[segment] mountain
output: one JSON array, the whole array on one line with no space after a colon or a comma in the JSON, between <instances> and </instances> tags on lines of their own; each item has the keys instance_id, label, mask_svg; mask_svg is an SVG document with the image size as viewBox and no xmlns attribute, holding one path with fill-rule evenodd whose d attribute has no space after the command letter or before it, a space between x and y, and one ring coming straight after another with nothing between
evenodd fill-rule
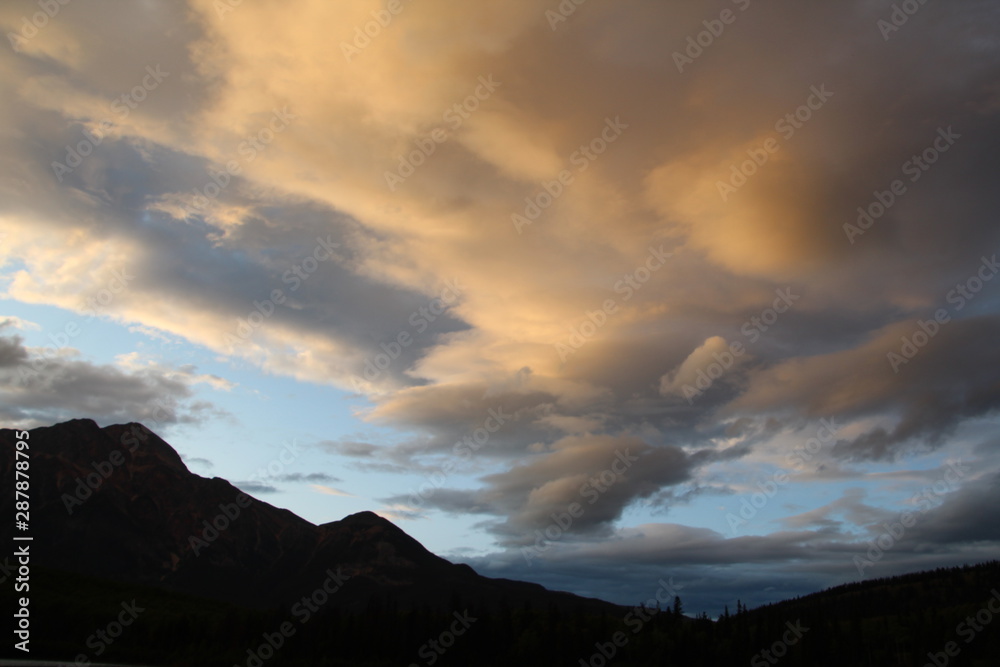
<instances>
[{"instance_id":1,"label":"mountain","mask_svg":"<svg viewBox=\"0 0 1000 667\"><path fill-rule=\"evenodd\" d=\"M319 526L246 494L221 478L206 479L189 471L174 448L139 423L101 427L87 418L30 430L30 531L37 549L32 563L48 568L192 594L254 608L269 608L291 604L330 580L340 585L335 597L338 609L362 609L375 597L404 610L413 607L452 608L456 599L475 601L478 606L522 605L612 612L619 608L606 602L546 590L540 585L479 576L469 566L451 563L435 555L388 520L367 511ZM0 431L0 478L4 489L14 489L16 432L5 428ZM0 516L14 516L14 495L0 497ZM0 538L9 545L15 526L3 521Z\"/></svg>"},{"instance_id":2,"label":"mountain","mask_svg":"<svg viewBox=\"0 0 1000 667\"><path fill-rule=\"evenodd\" d=\"M30 577L15 570L11 549L0 553L0 609L18 609L21 596L30 595L31 657L78 665L99 664L266 667L463 666L687 665L876 666L950 665L993 666L999 653L1000 569L999 561L852 584L712 620L638 607L630 609L514 581L491 579L435 556L387 520L367 511L319 526L244 494L224 480L192 474L168 444L138 423L101 428L87 419L29 431L30 530L21 533L8 519L0 523L0 540L10 545L13 532L32 535ZM0 516L14 517L17 436L25 434L0 429ZM27 657L8 641L0 645L0 662ZM30 592L15 592L15 574L30 580Z\"/></svg>"}]
</instances>

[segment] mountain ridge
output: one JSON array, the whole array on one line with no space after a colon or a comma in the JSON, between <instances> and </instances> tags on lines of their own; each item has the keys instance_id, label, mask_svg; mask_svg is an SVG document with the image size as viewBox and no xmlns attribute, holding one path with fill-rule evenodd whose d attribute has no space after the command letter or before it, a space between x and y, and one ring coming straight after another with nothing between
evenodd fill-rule
<instances>
[{"instance_id":1,"label":"mountain ridge","mask_svg":"<svg viewBox=\"0 0 1000 667\"><path fill-rule=\"evenodd\" d=\"M307 667L320 664L343 667L428 664L465 666L595 664L664 665L772 664L782 651L781 665L911 665L948 659L960 648L962 664L989 667L999 651L996 632L971 633L969 619L993 618L1000 577L1000 561L851 583L749 610L741 606L717 619L643 607L627 608L526 583L478 576L470 566L451 563L433 554L390 521L368 510L318 525L245 494L222 478L204 478L190 472L169 445L134 423L101 428L88 419L31 430L31 583L32 655L85 665L88 655L119 664L232 665L259 667L272 651L274 666ZM143 610L139 622L112 645L91 642L125 606ZM4 428L0 432L0 482L12 482L15 432ZM445 637L460 614L475 624L444 655L433 643ZM0 602L12 604L17 595L8 575L0 577ZM272 641L278 628L291 628L280 651ZM0 658L22 657L8 644L0 647ZM67 503L82 482L90 495ZM0 498L0 512L12 511L9 498ZM0 538L9 537L12 527L0 524ZM13 564L0 558L5 574ZM206 532L220 518L215 534Z\"/></svg>"},{"instance_id":2,"label":"mountain ridge","mask_svg":"<svg viewBox=\"0 0 1000 667\"><path fill-rule=\"evenodd\" d=\"M327 571L343 572L350 579L336 597L344 608L361 608L378 595L405 609L419 606L446 607L457 597L474 599L485 607L523 603L608 611L619 609L616 604L548 590L538 584L483 577L467 565L452 563L436 555L390 521L368 510L318 525L243 492L224 478L204 478L190 471L170 444L137 422L100 427L91 419L77 419L29 431L31 470L31 531L40 545L37 563L54 569L174 590L257 608L280 606L314 587ZM15 430L0 428L0 479L13 488ZM13 497L0 498L0 511L13 513ZM0 537L8 537L14 527L4 526Z\"/></svg>"}]
</instances>

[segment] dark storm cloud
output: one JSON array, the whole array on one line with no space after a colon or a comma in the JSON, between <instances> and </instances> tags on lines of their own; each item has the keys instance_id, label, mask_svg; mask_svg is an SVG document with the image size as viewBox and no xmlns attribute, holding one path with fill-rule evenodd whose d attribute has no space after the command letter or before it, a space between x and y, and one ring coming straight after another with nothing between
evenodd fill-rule
<instances>
[{"instance_id":1,"label":"dark storm cloud","mask_svg":"<svg viewBox=\"0 0 1000 667\"><path fill-rule=\"evenodd\" d=\"M506 544L528 544L536 541L535 531L561 521L569 523L559 531L575 534L607 534L611 525L636 498L647 498L663 487L674 485L689 479L696 462L706 458L703 454L688 456L680 448L665 446L653 447L638 438L589 435L564 437L553 444L551 450L511 466L509 470L481 477L485 487L480 490L418 490L415 495L399 495L384 499L388 503L416 504L452 513L486 514L505 518L484 523Z\"/></svg>"},{"instance_id":2,"label":"dark storm cloud","mask_svg":"<svg viewBox=\"0 0 1000 667\"><path fill-rule=\"evenodd\" d=\"M15 368L25 363L28 359L28 354L23 345L23 339L18 335L0 337L0 367L7 368ZM5 328L1 323L0 330Z\"/></svg>"},{"instance_id":3,"label":"dark storm cloud","mask_svg":"<svg viewBox=\"0 0 1000 667\"><path fill-rule=\"evenodd\" d=\"M952 547L962 545L996 545L1000 540L1000 528L995 521L984 521L983 516L995 516L995 509L1000 501L1000 473L990 473L984 475L944 498L940 506L928 512L926 519L918 522L905 538L914 545ZM931 493L935 490L931 484Z\"/></svg>"},{"instance_id":4,"label":"dark storm cloud","mask_svg":"<svg viewBox=\"0 0 1000 667\"><path fill-rule=\"evenodd\" d=\"M689 610L720 613L726 603L732 611L737 597L750 604L763 604L815 591L837 584L995 558L1000 538L994 523L981 520L1000 499L1000 476L987 474L960 485L941 486L935 495L933 483L925 489L935 501L931 505L907 504L906 509L890 512L861 504L857 493L849 493L811 518L804 516L792 523L828 524L822 527L727 539L714 531L671 524L651 524L621 531L615 539L591 542L566 540L527 559L517 549L487 558L462 559L486 574L536 581L555 588L565 588L626 604L635 604L651 596L661 578L676 585ZM859 540L857 536L821 519L820 515L846 509L853 523L868 528L866 537ZM889 540L886 525L899 523L903 511L915 513L914 523ZM878 539L885 548L870 551Z\"/></svg>"}]
</instances>

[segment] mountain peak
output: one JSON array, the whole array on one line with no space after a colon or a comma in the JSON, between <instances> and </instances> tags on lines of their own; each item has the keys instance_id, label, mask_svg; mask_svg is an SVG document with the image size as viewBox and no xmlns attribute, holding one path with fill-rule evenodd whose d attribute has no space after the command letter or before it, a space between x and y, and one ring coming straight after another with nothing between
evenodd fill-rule
<instances>
[{"instance_id":1,"label":"mountain peak","mask_svg":"<svg viewBox=\"0 0 1000 667\"><path fill-rule=\"evenodd\" d=\"M126 447L129 451L154 457L177 471L189 472L187 467L180 456L174 448L142 423L136 422L130 422L126 424L118 424L106 426L103 430L111 439Z\"/></svg>"},{"instance_id":2,"label":"mountain peak","mask_svg":"<svg viewBox=\"0 0 1000 667\"><path fill-rule=\"evenodd\" d=\"M270 607L298 599L335 570L352 579L336 597L343 608L365 608L374 596L388 596L402 608L424 605L446 609L454 595L469 596L485 606L526 603L554 604L567 608L615 609L608 603L549 592L536 584L489 579L435 555L391 521L369 510L317 526L290 512L244 494L223 478L206 479L187 470L176 450L139 422L99 427L93 420L80 419L30 431L32 467L40 480L32 486L32 524L49 547L39 555L39 565L123 582L157 586L255 607ZM15 431L0 428L0 486L13 487ZM12 495L0 499L0 513L13 516ZM0 539L10 538L11 523L0 525Z\"/></svg>"},{"instance_id":3,"label":"mountain peak","mask_svg":"<svg viewBox=\"0 0 1000 667\"><path fill-rule=\"evenodd\" d=\"M396 527L391 521L372 511L366 510L346 516L339 523L373 525L389 525Z\"/></svg>"}]
</instances>

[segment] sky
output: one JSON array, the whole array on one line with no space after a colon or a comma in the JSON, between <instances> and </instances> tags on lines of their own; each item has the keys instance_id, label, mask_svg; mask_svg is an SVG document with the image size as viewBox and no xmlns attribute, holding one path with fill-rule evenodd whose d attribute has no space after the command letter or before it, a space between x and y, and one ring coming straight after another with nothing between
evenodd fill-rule
<instances>
[{"instance_id":1,"label":"sky","mask_svg":"<svg viewBox=\"0 0 1000 667\"><path fill-rule=\"evenodd\" d=\"M523 579L627 605L647 600L667 581L692 613L766 603L852 581L996 558L1000 544L1000 417L1000 219L1000 9L992 2L793 1L509 0L504 2L260 0L10 1L0 5L0 393L2 425L24 429L84 416L104 425L140 420L171 443L197 475L224 477L256 497L321 524L367 509L387 517L435 552L489 575Z\"/></svg>"}]
</instances>

